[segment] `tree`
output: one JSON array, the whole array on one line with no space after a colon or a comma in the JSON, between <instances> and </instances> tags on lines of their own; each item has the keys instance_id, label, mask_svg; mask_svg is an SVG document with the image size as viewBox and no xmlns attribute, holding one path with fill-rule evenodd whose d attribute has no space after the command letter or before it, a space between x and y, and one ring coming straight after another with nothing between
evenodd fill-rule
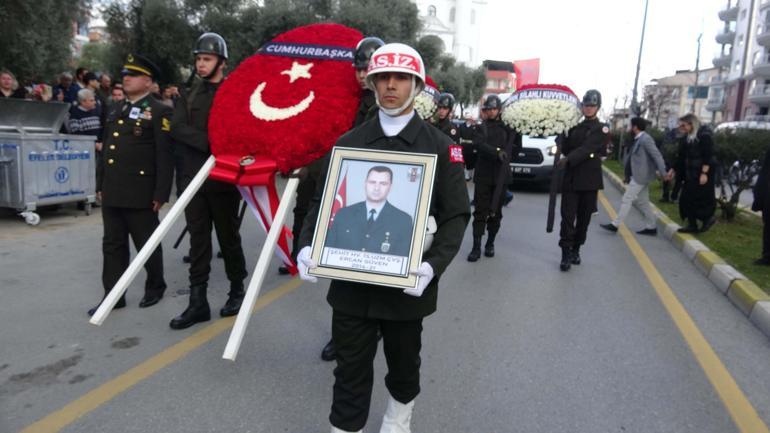
<instances>
[{"instance_id":1,"label":"tree","mask_svg":"<svg viewBox=\"0 0 770 433\"><path fill-rule=\"evenodd\" d=\"M80 58L76 60L78 65L86 68L90 71L108 72L112 74L122 67L124 58L119 55L119 52L113 44L108 42L96 42L83 45Z\"/></svg>"},{"instance_id":2,"label":"tree","mask_svg":"<svg viewBox=\"0 0 770 433\"><path fill-rule=\"evenodd\" d=\"M718 202L724 218L729 221L733 220L737 212L740 194L751 187L753 179L759 172L761 159L770 145L770 131L741 129L732 131L728 130L716 133L714 137L715 147L713 152L723 171L728 173L727 179L723 178L720 183L720 195Z\"/></svg>"},{"instance_id":3,"label":"tree","mask_svg":"<svg viewBox=\"0 0 770 433\"><path fill-rule=\"evenodd\" d=\"M414 46L421 24L419 20L417 7L411 0L390 0L386 1L374 0L339 0L339 6L331 18L336 22L358 29L366 36L377 36L387 42L401 42Z\"/></svg>"},{"instance_id":4,"label":"tree","mask_svg":"<svg viewBox=\"0 0 770 433\"><path fill-rule=\"evenodd\" d=\"M7 68L15 74L19 80L49 80L71 67L70 61L72 56L73 24L84 19L90 4L89 0L66 1L62 0L40 0L36 1L14 0L3 0L0 4L0 66Z\"/></svg>"},{"instance_id":5,"label":"tree","mask_svg":"<svg viewBox=\"0 0 770 433\"><path fill-rule=\"evenodd\" d=\"M472 104L480 100L483 95L486 84L486 79L484 70L482 67L474 69L462 64L457 64L452 56L442 56L440 61L441 67L431 71L431 75L441 91L444 92L452 93L460 106L460 110L464 111L466 105Z\"/></svg>"},{"instance_id":6,"label":"tree","mask_svg":"<svg viewBox=\"0 0 770 433\"><path fill-rule=\"evenodd\" d=\"M444 52L445 48L444 42L437 36L433 35L428 35L419 39L415 48L420 54L427 70L431 70L435 67L440 66L440 59Z\"/></svg>"}]
</instances>

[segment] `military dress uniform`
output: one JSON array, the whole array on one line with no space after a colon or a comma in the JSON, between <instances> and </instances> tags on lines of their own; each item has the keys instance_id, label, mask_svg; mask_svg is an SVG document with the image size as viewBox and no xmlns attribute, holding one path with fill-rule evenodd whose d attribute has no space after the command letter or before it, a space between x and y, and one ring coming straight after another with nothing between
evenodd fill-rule
<instances>
[{"instance_id":1,"label":"military dress uniform","mask_svg":"<svg viewBox=\"0 0 770 433\"><path fill-rule=\"evenodd\" d=\"M439 278L458 251L462 241L462 235L469 219L469 203L461 160L454 163L450 157L451 140L434 127L425 122L415 113L409 122L397 136L386 137L378 116L339 138L335 146L370 149L434 154L438 156L432 195L430 214L435 218L438 227L432 245L423 255L423 261L429 263L436 275L420 297L409 296L399 289L358 282L331 280L327 300L333 309L332 333L337 352L332 410L330 416L331 424L346 431L356 431L362 428L368 416L373 382L373 361L377 348L377 330L381 330L385 355L388 362L388 373L384 381L392 397L401 402L411 402L420 391L419 377L422 319L436 311ZM300 247L309 246L312 240L327 170L323 171L301 234Z\"/></svg>"},{"instance_id":2,"label":"military dress uniform","mask_svg":"<svg viewBox=\"0 0 770 433\"><path fill-rule=\"evenodd\" d=\"M460 135L460 131L457 126L452 123L447 115L447 118L438 121L435 126L441 131L451 138L455 145L459 145L461 137Z\"/></svg>"},{"instance_id":3,"label":"military dress uniform","mask_svg":"<svg viewBox=\"0 0 770 433\"><path fill-rule=\"evenodd\" d=\"M247 275L239 230L238 211L241 195L233 184L207 179L185 209L185 216L190 236L190 257L189 280L190 286L207 285L211 268L212 251L211 230L215 229L224 260L226 274L232 288L243 290L243 282ZM177 145L182 147L183 158L182 169L182 178L184 185L188 184L199 171L211 154L208 136L208 123L209 113L219 84L201 80L189 93L178 100L171 124L171 136Z\"/></svg>"},{"instance_id":4,"label":"military dress uniform","mask_svg":"<svg viewBox=\"0 0 770 433\"><path fill-rule=\"evenodd\" d=\"M562 155L568 157L561 186L561 212L560 247L575 250L585 243L587 230L592 214L597 211L597 191L603 189L602 166L601 157L604 153L609 139L609 127L594 117L583 121L569 130L567 135L559 138Z\"/></svg>"},{"instance_id":5,"label":"military dress uniform","mask_svg":"<svg viewBox=\"0 0 770 433\"><path fill-rule=\"evenodd\" d=\"M154 200L162 204L168 201L173 178L173 156L168 137L171 109L148 94L138 101L115 104L107 117L104 133L103 149L97 163L97 191L102 193L102 213L104 224L102 281L106 293L111 289L128 267L130 256L128 238L131 237L137 250L141 249L159 223L158 214L152 210ZM162 249L160 244L145 264L147 275L145 286L145 299L159 299L163 295L166 285L163 275Z\"/></svg>"},{"instance_id":6,"label":"military dress uniform","mask_svg":"<svg viewBox=\"0 0 770 433\"><path fill-rule=\"evenodd\" d=\"M498 188L499 183L506 187L512 182L511 170L508 162L516 149L518 141L516 133L505 125L498 119L487 119L479 127L481 134L474 144L478 152L473 179L475 185L474 192L473 233L474 240L483 236L486 228L488 235L487 245L492 245L501 225L502 215L502 208L506 188ZM500 190L496 208L492 209L495 190ZM503 159L500 156L503 151L508 158Z\"/></svg>"},{"instance_id":7,"label":"military dress uniform","mask_svg":"<svg viewBox=\"0 0 770 433\"><path fill-rule=\"evenodd\" d=\"M334 221L326 237L325 246L335 248L381 253L405 257L409 255L410 242L413 225L412 218L405 212L386 201L380 210L371 209L367 212L366 202L361 202L339 209L334 217Z\"/></svg>"}]
</instances>

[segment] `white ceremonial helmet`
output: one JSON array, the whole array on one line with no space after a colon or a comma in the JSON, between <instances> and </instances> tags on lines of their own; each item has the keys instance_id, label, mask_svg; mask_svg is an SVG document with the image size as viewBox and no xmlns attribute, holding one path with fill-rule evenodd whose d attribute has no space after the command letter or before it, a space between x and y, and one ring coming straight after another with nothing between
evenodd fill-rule
<instances>
[{"instance_id":1,"label":"white ceremonial helmet","mask_svg":"<svg viewBox=\"0 0 770 433\"><path fill-rule=\"evenodd\" d=\"M384 113L390 116L396 116L413 103L415 96L421 92L425 85L425 67L422 59L419 53L413 48L407 45L400 43L390 43L382 46L372 53L367 71L366 82L368 88L374 92L377 97L377 104ZM412 83L412 91L410 97L403 106L395 109L386 109L381 106L379 100L374 83L374 75L384 72L392 72L405 73L413 76Z\"/></svg>"}]
</instances>

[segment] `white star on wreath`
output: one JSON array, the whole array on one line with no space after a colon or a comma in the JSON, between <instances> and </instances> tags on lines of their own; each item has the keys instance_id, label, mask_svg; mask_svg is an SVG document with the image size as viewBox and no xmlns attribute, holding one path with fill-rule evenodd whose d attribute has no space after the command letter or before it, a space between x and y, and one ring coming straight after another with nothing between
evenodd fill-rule
<instances>
[{"instance_id":1,"label":"white star on wreath","mask_svg":"<svg viewBox=\"0 0 770 433\"><path fill-rule=\"evenodd\" d=\"M290 84L300 78L306 78L308 79L313 78L309 72L310 68L313 67L313 63L302 65L295 61L293 62L291 70L285 70L280 73L283 75L288 75L290 78Z\"/></svg>"}]
</instances>

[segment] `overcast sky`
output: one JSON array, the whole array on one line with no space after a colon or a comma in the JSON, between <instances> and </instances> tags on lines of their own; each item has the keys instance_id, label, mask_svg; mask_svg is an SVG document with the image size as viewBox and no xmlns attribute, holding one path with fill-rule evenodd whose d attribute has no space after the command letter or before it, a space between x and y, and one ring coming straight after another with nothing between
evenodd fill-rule
<instances>
[{"instance_id":1,"label":"overcast sky","mask_svg":"<svg viewBox=\"0 0 770 433\"><path fill-rule=\"evenodd\" d=\"M480 52L482 59L511 60L540 57L541 61L540 82L568 85L580 96L591 87L602 91L606 113L610 112L617 96L619 108L622 104L623 96L628 94L629 102L633 87L644 9L644 0L488 0L481 33ZM677 69L695 69L698 35L703 32L700 69L713 67L712 60L719 47L714 39L717 32L724 24L718 20L717 12L726 7L727 0L650 0L639 82L639 99L641 100L643 87L653 79L674 74Z\"/></svg>"}]
</instances>

